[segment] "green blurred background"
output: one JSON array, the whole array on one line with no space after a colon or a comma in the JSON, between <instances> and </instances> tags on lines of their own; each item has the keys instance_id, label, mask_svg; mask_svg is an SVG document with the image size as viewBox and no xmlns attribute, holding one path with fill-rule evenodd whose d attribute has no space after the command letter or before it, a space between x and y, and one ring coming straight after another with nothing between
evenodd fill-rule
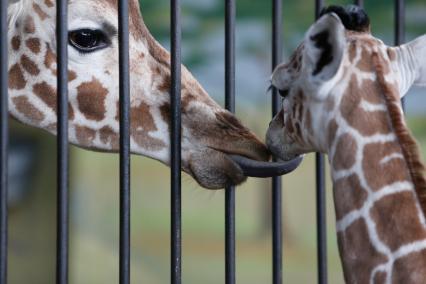
<instances>
[{"instance_id":1,"label":"green blurred background","mask_svg":"<svg viewBox=\"0 0 426 284\"><path fill-rule=\"evenodd\" d=\"M118 231L119 221L118 197L119 168L118 155L95 153L72 147L71 160L71 187L70 284L105 284L118 282ZM37 146L36 162L29 166L33 172L25 181L23 193L11 204L10 223L10 248L9 283L54 283L55 255L55 217L56 211L55 174L55 139L41 131L14 124L14 135ZM132 156L132 206L132 283L168 283L170 278L170 254L170 200L169 169L160 163L143 157ZM270 117L270 95L266 93L271 67L271 1L259 0L237 0L237 64L236 68L237 116L260 136L264 137ZM211 284L224 282L224 191L204 191L190 177L183 175L183 284ZM314 155L309 155L297 171L285 177L283 182L284 274L285 283L316 283L316 236ZM212 0L183 0L183 61L216 100L223 105L224 75L224 1ZM250 179L238 188L236 208L237 256L237 283L257 284L271 282L270 180ZM284 59L295 48L314 19L314 1L283 1L283 13ZM141 0L141 8L146 24L154 35L165 47L169 48L169 0ZM390 45L393 41L393 1L385 0L366 1L366 9L371 18L373 33ZM422 151L426 157L426 90L414 89L408 95L407 103L409 124L421 145ZM327 178L327 213L328 231L329 283L343 283L336 243L331 183ZM407 2L406 20L407 41L426 32L426 2L422 0L411 0ZM328 1L327 4L349 4L351 1Z\"/></svg>"}]
</instances>

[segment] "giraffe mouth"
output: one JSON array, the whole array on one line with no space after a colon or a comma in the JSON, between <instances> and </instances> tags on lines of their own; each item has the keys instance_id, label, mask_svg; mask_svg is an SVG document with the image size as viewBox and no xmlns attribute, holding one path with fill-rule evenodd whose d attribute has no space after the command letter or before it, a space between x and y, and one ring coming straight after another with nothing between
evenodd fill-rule
<instances>
[{"instance_id":1,"label":"giraffe mouth","mask_svg":"<svg viewBox=\"0 0 426 284\"><path fill-rule=\"evenodd\" d=\"M249 177L256 177L265 178L270 177L281 176L290 173L296 169L297 169L303 160L303 156L298 156L288 161L268 162L253 160L243 156L237 155L229 155L232 161L233 161L240 167L243 172L244 176Z\"/></svg>"},{"instance_id":2,"label":"giraffe mouth","mask_svg":"<svg viewBox=\"0 0 426 284\"><path fill-rule=\"evenodd\" d=\"M249 177L254 177L263 178L283 175L291 172L299 166L303 158L301 156L289 161L283 162L268 162L255 160L244 156L232 154L228 154L211 149L204 149L204 150L191 153L190 157L183 169L188 173L203 187L209 189L218 189L243 183Z\"/></svg>"}]
</instances>

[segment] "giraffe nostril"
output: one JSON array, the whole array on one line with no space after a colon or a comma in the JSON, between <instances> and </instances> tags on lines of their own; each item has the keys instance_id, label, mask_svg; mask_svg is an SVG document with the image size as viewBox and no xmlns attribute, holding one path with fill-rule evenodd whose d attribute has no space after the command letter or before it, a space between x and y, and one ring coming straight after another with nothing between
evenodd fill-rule
<instances>
[{"instance_id":1,"label":"giraffe nostril","mask_svg":"<svg viewBox=\"0 0 426 284\"><path fill-rule=\"evenodd\" d=\"M288 96L289 92L288 88L287 90L278 90L278 91L280 95L280 96L284 98Z\"/></svg>"}]
</instances>

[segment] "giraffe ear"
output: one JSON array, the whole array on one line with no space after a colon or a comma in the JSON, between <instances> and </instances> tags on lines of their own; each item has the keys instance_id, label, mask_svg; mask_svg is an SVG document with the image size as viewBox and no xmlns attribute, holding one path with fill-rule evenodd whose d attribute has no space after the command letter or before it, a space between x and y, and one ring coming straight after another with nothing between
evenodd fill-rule
<instances>
[{"instance_id":1,"label":"giraffe ear","mask_svg":"<svg viewBox=\"0 0 426 284\"><path fill-rule=\"evenodd\" d=\"M303 64L308 72L309 80L316 86L321 85L334 77L339 69L341 65L342 60L346 44L345 37L345 29L341 21L337 15L332 12L321 17L316 23L311 26L306 35L304 43L305 47L303 58Z\"/></svg>"},{"instance_id":2,"label":"giraffe ear","mask_svg":"<svg viewBox=\"0 0 426 284\"><path fill-rule=\"evenodd\" d=\"M401 98L404 97L412 85L418 85L416 86L426 87L426 35L423 35L408 43L395 47L388 47L388 51L389 59L396 64L396 74L399 84L399 90Z\"/></svg>"}]
</instances>

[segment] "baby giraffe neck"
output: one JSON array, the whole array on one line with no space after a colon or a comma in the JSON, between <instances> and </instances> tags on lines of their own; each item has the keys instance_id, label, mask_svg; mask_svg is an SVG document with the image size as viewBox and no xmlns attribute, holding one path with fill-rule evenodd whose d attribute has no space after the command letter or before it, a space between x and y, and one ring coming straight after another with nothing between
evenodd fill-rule
<instances>
[{"instance_id":1,"label":"baby giraffe neck","mask_svg":"<svg viewBox=\"0 0 426 284\"><path fill-rule=\"evenodd\" d=\"M344 270L345 279L347 283L423 283L426 278L426 229L424 216L419 204L401 147L394 134L380 135L374 139L360 139L342 130L334 123L335 133L335 141L330 148L329 155L332 171L333 186L337 223L338 243Z\"/></svg>"}]
</instances>

